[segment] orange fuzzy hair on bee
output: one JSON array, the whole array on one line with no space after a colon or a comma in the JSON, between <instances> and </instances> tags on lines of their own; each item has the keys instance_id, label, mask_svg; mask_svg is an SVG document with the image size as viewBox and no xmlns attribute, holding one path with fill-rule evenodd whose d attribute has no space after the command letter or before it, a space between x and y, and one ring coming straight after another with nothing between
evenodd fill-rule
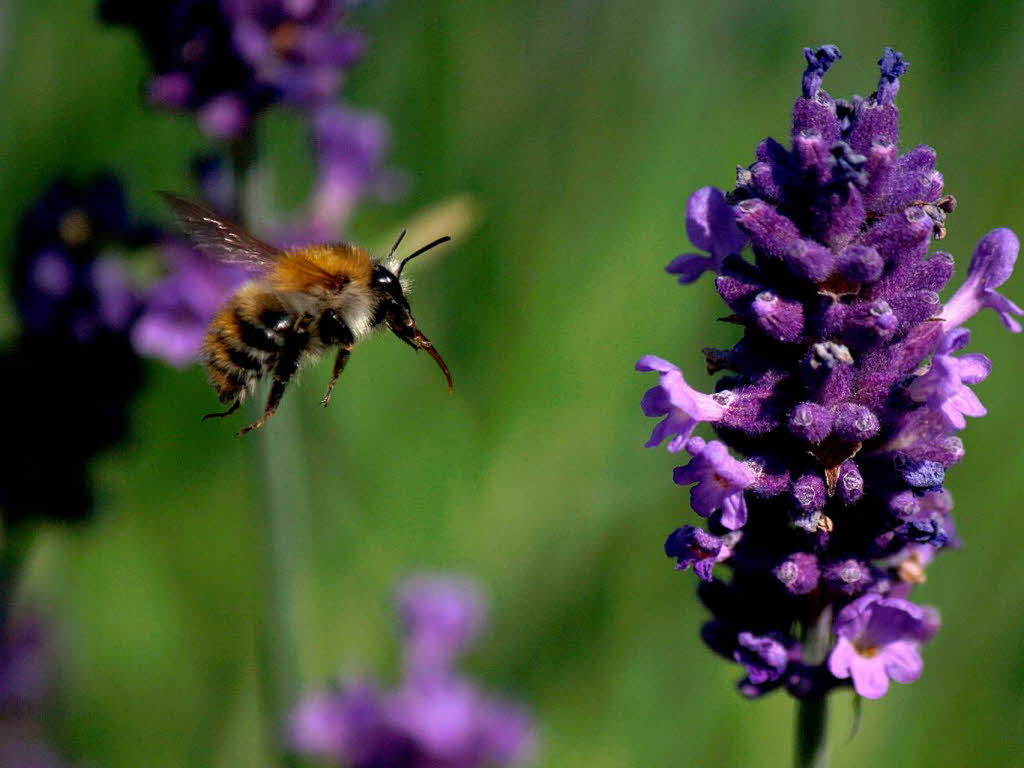
<instances>
[{"instance_id":1,"label":"orange fuzzy hair on bee","mask_svg":"<svg viewBox=\"0 0 1024 768\"><path fill-rule=\"evenodd\" d=\"M348 284L369 285L373 272L373 263L367 251L359 246L339 243L309 246L285 252L274 266L269 276L270 283L276 291L284 293L307 293L321 288L330 291L339 291Z\"/></svg>"}]
</instances>

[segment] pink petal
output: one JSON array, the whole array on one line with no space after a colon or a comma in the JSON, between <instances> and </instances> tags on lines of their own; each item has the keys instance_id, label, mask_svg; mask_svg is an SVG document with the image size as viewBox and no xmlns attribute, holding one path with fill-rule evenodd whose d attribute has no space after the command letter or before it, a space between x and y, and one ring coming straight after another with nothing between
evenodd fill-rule
<instances>
[{"instance_id":1,"label":"pink petal","mask_svg":"<svg viewBox=\"0 0 1024 768\"><path fill-rule=\"evenodd\" d=\"M961 379L964 383L973 385L986 379L991 372L992 364L990 360L983 354L974 353L961 356L959 359L959 374Z\"/></svg>"},{"instance_id":2,"label":"pink petal","mask_svg":"<svg viewBox=\"0 0 1024 768\"><path fill-rule=\"evenodd\" d=\"M855 653L850 666L850 670L856 692L863 697L870 699L877 699L882 697L887 693L889 686L889 679L885 670L884 656L880 655L870 659Z\"/></svg>"},{"instance_id":3,"label":"pink petal","mask_svg":"<svg viewBox=\"0 0 1024 768\"><path fill-rule=\"evenodd\" d=\"M923 669L923 662L916 646L911 643L901 641L888 645L881 655L885 662L885 673L893 680L900 683L910 683L918 679Z\"/></svg>"},{"instance_id":4,"label":"pink petal","mask_svg":"<svg viewBox=\"0 0 1024 768\"><path fill-rule=\"evenodd\" d=\"M979 417L986 415L987 411L974 392L966 387L962 387L949 401L952 404L962 413L968 416Z\"/></svg>"},{"instance_id":5,"label":"pink petal","mask_svg":"<svg viewBox=\"0 0 1024 768\"><path fill-rule=\"evenodd\" d=\"M856 652L851 642L844 637L839 637L836 644L831 653L828 660L829 671L836 677L840 679L845 679L850 677L850 672Z\"/></svg>"}]
</instances>

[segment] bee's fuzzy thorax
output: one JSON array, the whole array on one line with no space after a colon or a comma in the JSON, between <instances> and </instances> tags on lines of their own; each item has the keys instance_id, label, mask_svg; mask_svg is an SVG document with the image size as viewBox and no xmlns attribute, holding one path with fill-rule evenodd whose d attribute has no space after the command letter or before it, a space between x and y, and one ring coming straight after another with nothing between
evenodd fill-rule
<instances>
[{"instance_id":1,"label":"bee's fuzzy thorax","mask_svg":"<svg viewBox=\"0 0 1024 768\"><path fill-rule=\"evenodd\" d=\"M277 262L270 277L274 289L283 293L296 293L330 291L338 291L350 283L368 285L372 277L373 262L364 248L347 244L328 244L307 246L289 251Z\"/></svg>"}]
</instances>

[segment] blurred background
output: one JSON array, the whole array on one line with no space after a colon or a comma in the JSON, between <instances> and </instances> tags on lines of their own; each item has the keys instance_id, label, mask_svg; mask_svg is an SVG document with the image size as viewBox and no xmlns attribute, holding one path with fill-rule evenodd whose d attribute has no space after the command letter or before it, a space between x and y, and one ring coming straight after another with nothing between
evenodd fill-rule
<instances>
[{"instance_id":1,"label":"blurred background","mask_svg":"<svg viewBox=\"0 0 1024 768\"><path fill-rule=\"evenodd\" d=\"M671 484L672 455L642 448L652 426L638 407L650 379L632 372L637 357L652 352L677 362L697 389L710 390L699 348L729 345L735 337L708 277L685 289L662 271L673 255L690 248L684 229L685 199L700 185L731 188L736 164L750 164L757 141L769 134L785 140L804 64L800 48L832 41L844 52L824 86L835 96L872 92L883 45L894 45L913 63L900 92L904 148L923 142L936 147L947 190L960 201L942 247L956 255L961 278L978 237L998 225L1024 231L1023 142L1024 33L1021 2L881 3L758 3L391 0L359 9L371 45L343 89L345 103L377 112L392 124L390 164L407 173L408 189L397 201L363 204L348 227L351 239L378 247L426 207L465 194L475 202L476 222L438 257L413 264L416 319L446 357L457 385L451 398L431 362L383 334L357 348L327 411L319 405L330 362L306 371L262 434L234 438L253 408L223 422L199 423L218 404L200 369L147 360L125 440L101 452L89 468L96 513L87 525L48 524L33 530L18 598L51 618L62 641L52 740L81 763L104 768L265 765L269 729L260 684L268 589L265 506L271 498L288 510L292 570L287 575L296 677L304 689L359 671L394 679L399 659L391 596L402 576L423 569L472 574L493 599L490 630L464 662L480 683L529 704L539 724L541 766L776 766L789 761L794 703L781 693L749 703L733 687L742 672L702 647L694 575L675 573L661 546L670 530L692 519L686 491ZM940 558L915 599L941 608L945 627L926 650L923 679L866 705L854 739L852 693L834 696L834 765L1009 765L1019 761L1024 725L1024 559L1019 557L1024 451L1020 397L1024 348L989 312L972 323L974 348L994 360L994 375L976 389L991 414L965 431L966 459L948 477L965 549ZM92 0L0 0L0 237L4 284L9 286L18 219L58 175L85 180L103 168L121 175L134 213L167 225L154 189L195 193L184 171L196 151L212 144L190 117L153 110L139 97L150 68L132 31L100 24ZM260 118L256 133L286 206L303 199L313 172L299 119L283 109ZM85 412L104 372L83 364L65 372L59 395ZM62 468L45 447L75 437L58 431L29 440L48 483L61 484ZM0 328L9 347L20 325L9 290L4 292ZM18 452L33 422L21 416L6 450ZM1024 277L1017 273L1003 293L1024 300Z\"/></svg>"}]
</instances>

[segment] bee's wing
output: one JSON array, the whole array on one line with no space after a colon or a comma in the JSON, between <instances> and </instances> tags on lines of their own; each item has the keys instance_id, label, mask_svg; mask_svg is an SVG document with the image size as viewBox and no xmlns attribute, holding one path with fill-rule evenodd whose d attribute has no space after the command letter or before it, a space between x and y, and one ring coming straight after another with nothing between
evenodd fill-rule
<instances>
[{"instance_id":1,"label":"bee's wing","mask_svg":"<svg viewBox=\"0 0 1024 768\"><path fill-rule=\"evenodd\" d=\"M225 263L236 264L260 270L268 270L283 255L283 251L255 237L239 225L200 205L168 192L159 192L161 196L173 211L183 232L196 247L212 258Z\"/></svg>"}]
</instances>

